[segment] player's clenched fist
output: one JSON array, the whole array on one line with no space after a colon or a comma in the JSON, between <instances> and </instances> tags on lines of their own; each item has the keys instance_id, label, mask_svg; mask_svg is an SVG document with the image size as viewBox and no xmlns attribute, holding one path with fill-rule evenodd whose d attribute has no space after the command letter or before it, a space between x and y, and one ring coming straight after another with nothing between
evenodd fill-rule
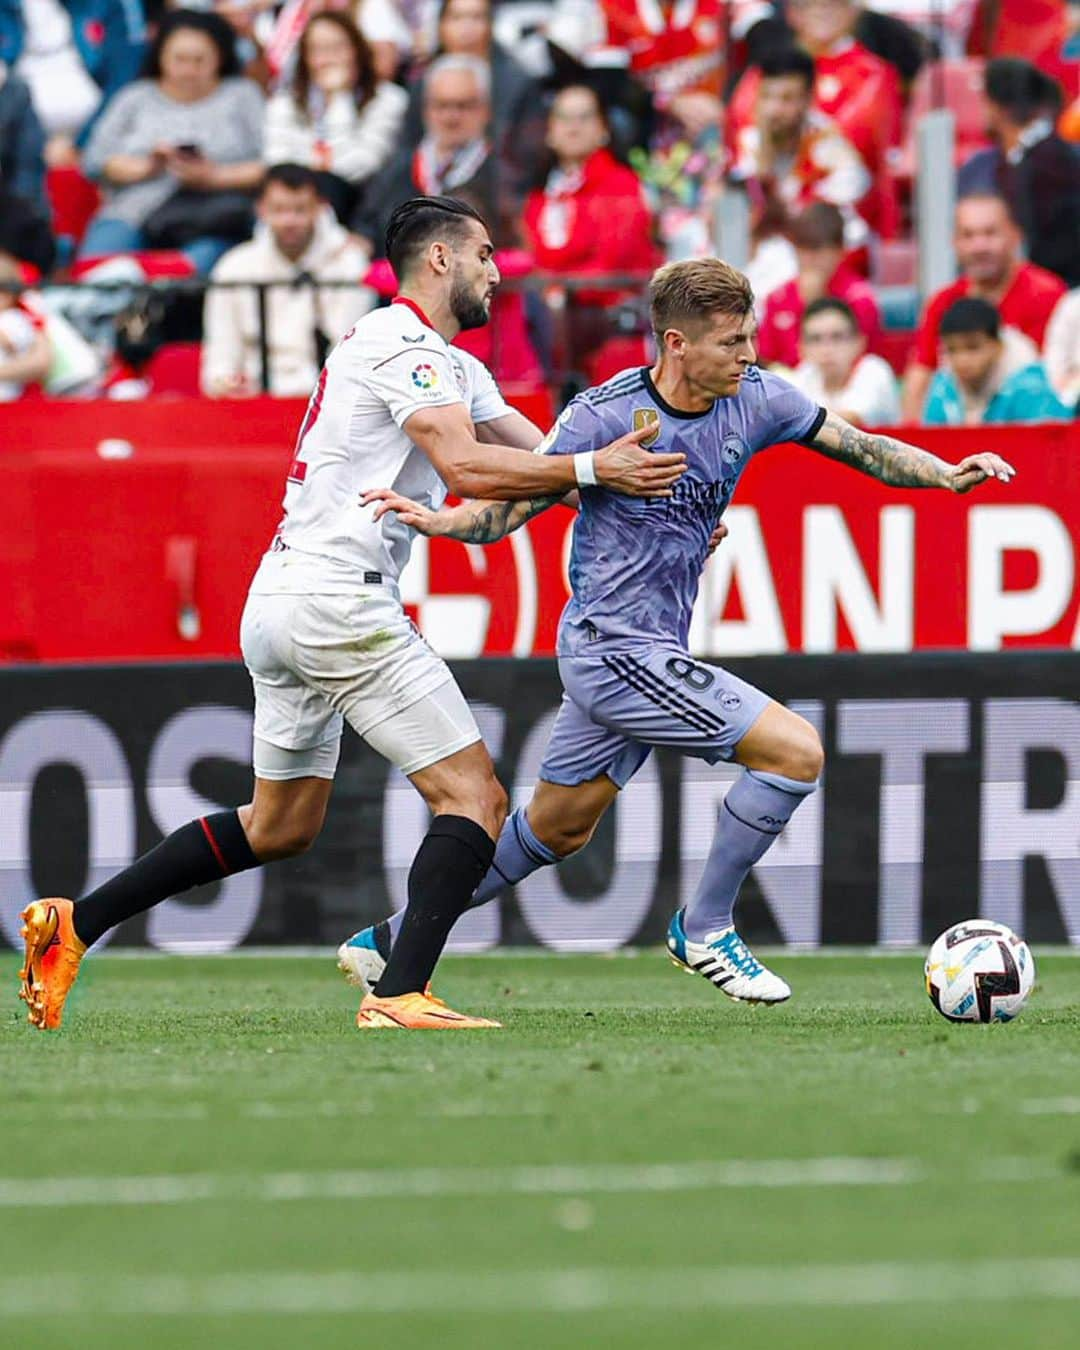
<instances>
[{"instance_id":1,"label":"player's clenched fist","mask_svg":"<svg viewBox=\"0 0 1080 1350\"><path fill-rule=\"evenodd\" d=\"M686 455L679 453L651 453L641 448L640 441L656 433L656 425L646 425L632 431L595 453L594 458L595 476L599 485L626 495L670 497L672 486L687 469Z\"/></svg>"},{"instance_id":2,"label":"player's clenched fist","mask_svg":"<svg viewBox=\"0 0 1080 1350\"><path fill-rule=\"evenodd\" d=\"M995 454L987 452L966 457L958 464L950 466L947 485L954 493L963 494L989 479L996 479L1003 483L1009 483L1015 474L1014 467Z\"/></svg>"}]
</instances>

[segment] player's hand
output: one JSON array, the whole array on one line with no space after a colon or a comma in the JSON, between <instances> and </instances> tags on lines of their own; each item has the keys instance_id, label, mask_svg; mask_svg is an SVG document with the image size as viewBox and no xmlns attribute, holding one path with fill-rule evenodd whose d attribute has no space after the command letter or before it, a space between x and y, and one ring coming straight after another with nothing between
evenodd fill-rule
<instances>
[{"instance_id":1,"label":"player's hand","mask_svg":"<svg viewBox=\"0 0 1080 1350\"><path fill-rule=\"evenodd\" d=\"M721 543L727 536L729 531L725 522L719 521L715 527L710 537L707 551L710 556L714 553Z\"/></svg>"},{"instance_id":2,"label":"player's hand","mask_svg":"<svg viewBox=\"0 0 1080 1350\"><path fill-rule=\"evenodd\" d=\"M966 457L956 465L951 466L945 483L953 493L962 494L990 479L996 479L1005 484L1009 483L1015 474L1015 468L996 454L987 452Z\"/></svg>"},{"instance_id":3,"label":"player's hand","mask_svg":"<svg viewBox=\"0 0 1080 1350\"><path fill-rule=\"evenodd\" d=\"M625 495L640 496L670 497L672 486L688 467L685 454L679 453L652 454L640 448L640 441L656 433L657 427L653 424L638 428L595 453L594 466L598 483L602 486Z\"/></svg>"},{"instance_id":4,"label":"player's hand","mask_svg":"<svg viewBox=\"0 0 1080 1350\"><path fill-rule=\"evenodd\" d=\"M391 489L374 489L364 493L361 498L361 505L366 506L376 503L372 519L377 523L387 512L393 512L401 522L429 538L445 533L445 518L442 513L433 511Z\"/></svg>"}]
</instances>

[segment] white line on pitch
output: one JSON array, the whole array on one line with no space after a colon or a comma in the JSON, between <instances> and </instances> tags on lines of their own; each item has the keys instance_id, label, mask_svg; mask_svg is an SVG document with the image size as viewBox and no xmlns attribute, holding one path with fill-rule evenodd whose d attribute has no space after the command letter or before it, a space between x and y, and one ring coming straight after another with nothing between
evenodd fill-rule
<instances>
[{"instance_id":1,"label":"white line on pitch","mask_svg":"<svg viewBox=\"0 0 1080 1350\"><path fill-rule=\"evenodd\" d=\"M1023 1102L1020 1107L1022 1113L1032 1115L1073 1115L1080 1114L1080 1097L1069 1096L1057 1098L1030 1099Z\"/></svg>"},{"instance_id":2,"label":"white line on pitch","mask_svg":"<svg viewBox=\"0 0 1080 1350\"><path fill-rule=\"evenodd\" d=\"M710 1189L775 1189L906 1185L923 1179L924 1169L917 1160L827 1157L789 1160L712 1161L632 1165L546 1165L491 1168L431 1168L242 1174L210 1173L150 1175L46 1177L31 1181L14 1177L0 1178L0 1209L167 1205L219 1200L235 1201L336 1200L449 1196L502 1197L508 1195L661 1193Z\"/></svg>"},{"instance_id":3,"label":"white line on pitch","mask_svg":"<svg viewBox=\"0 0 1080 1350\"><path fill-rule=\"evenodd\" d=\"M277 1270L213 1276L74 1274L51 1271L48 1280L5 1278L0 1281L0 1304L7 1318L101 1315L177 1317L416 1313L418 1306L436 1307L440 1316L515 1313L588 1313L613 1309L688 1314L698 1310L790 1306L853 1306L986 1303L1021 1299L1080 1301L1080 1258L1066 1257L962 1262L888 1262L835 1265L632 1268L605 1267L500 1271L410 1269L367 1272L348 1270L301 1273Z\"/></svg>"}]
</instances>

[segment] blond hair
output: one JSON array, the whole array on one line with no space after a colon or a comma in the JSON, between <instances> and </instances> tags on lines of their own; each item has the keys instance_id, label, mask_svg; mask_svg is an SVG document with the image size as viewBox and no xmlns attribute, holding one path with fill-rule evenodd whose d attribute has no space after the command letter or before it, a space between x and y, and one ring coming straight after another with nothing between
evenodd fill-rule
<instances>
[{"instance_id":1,"label":"blond hair","mask_svg":"<svg viewBox=\"0 0 1080 1350\"><path fill-rule=\"evenodd\" d=\"M718 258L703 258L666 263L655 272L649 286L650 316L658 347L663 350L663 334L668 328L688 329L701 328L715 313L741 317L753 310L754 298L750 283L743 274Z\"/></svg>"}]
</instances>

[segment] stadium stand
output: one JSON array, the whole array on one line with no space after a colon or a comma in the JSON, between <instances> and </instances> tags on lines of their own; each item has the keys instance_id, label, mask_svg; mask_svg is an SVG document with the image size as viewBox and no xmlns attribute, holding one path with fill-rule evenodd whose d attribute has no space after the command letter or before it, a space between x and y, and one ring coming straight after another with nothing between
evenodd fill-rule
<instances>
[{"instance_id":1,"label":"stadium stand","mask_svg":"<svg viewBox=\"0 0 1080 1350\"><path fill-rule=\"evenodd\" d=\"M497 234L505 280L490 329L462 340L523 395L555 406L577 387L650 356L638 295L649 266L661 258L740 247L729 230L740 134L753 122L760 64L799 42L815 60L814 106L833 117L860 150L873 184L859 211L870 227L864 245L843 258L843 287L879 310L884 328L869 330L870 347L901 373L911 361L923 253L949 257L949 241L914 237L918 172L916 132L927 113L948 107L954 118L953 163L983 177L1006 160L983 87L987 63L1004 54L1027 61L1061 96L1054 178L1063 197L1080 194L1075 126L1080 69L1059 2L886 0L875 3L713 3L679 7L653 28L624 0L516 5L460 0L441 7L376 0L344 7L306 0L256 5L246 18L225 6L225 17L133 0L80 2L75 26L59 3L29 8L0 3L0 61L5 62L7 106L40 125L39 178L12 151L0 156L0 183L12 204L0 220L0 252L26 265L43 309L68 322L94 350L107 375L83 388L152 398L193 392L201 348L204 276L215 252L250 237L259 144L265 164L294 157L317 171L329 205L380 251L379 223L402 193L430 183L468 193L472 176ZM425 136L423 78L433 59L448 55L489 65L488 127L438 160ZM553 156L547 142L554 95L576 84L597 107L601 141L588 168ZM756 208L751 194L749 249L769 238L769 268L754 273L762 314L778 312L767 290L796 286L798 263L785 223ZM197 238L182 224L169 248L147 248L143 218L178 195L202 218L215 192L230 212L228 237ZM194 174L184 157L207 133L203 104L224 92L242 141L223 150L236 161ZM186 92L160 66L167 39L178 31L216 50L216 59ZM109 155L134 153L126 141L139 107L153 120L155 144L140 148L140 182L101 184ZM151 294L159 321L146 327L137 372L119 329ZM45 11L56 25L57 58L71 79L66 103L39 58ZM384 263L360 279L386 300L395 284ZM471 128L472 108L440 110ZM782 355L795 359L796 314ZM1038 219L1066 219L1037 198ZM355 57L337 70L335 43ZM142 203L133 215L124 204L136 189ZM30 382L21 397L40 400L42 389ZM817 198L813 184L804 184L802 205Z\"/></svg>"}]
</instances>

